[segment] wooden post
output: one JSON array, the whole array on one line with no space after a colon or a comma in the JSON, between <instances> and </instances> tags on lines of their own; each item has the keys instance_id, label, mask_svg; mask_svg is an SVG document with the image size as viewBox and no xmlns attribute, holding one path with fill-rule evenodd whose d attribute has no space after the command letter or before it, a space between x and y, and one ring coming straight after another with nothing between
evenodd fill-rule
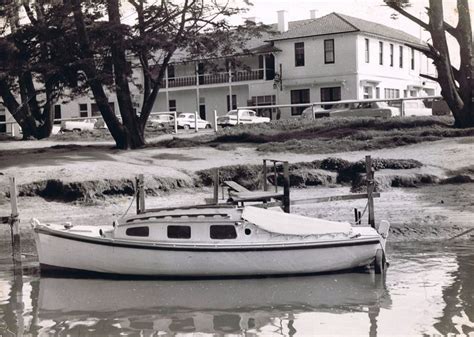
<instances>
[{"instance_id":1,"label":"wooden post","mask_svg":"<svg viewBox=\"0 0 474 337\"><path fill-rule=\"evenodd\" d=\"M283 208L284 212L289 213L290 213L290 189L289 170L288 163L286 160L283 164L284 172L283 171L284 180L283 189L284 187L283 200Z\"/></svg>"},{"instance_id":2,"label":"wooden post","mask_svg":"<svg viewBox=\"0 0 474 337\"><path fill-rule=\"evenodd\" d=\"M139 174L136 178L136 200L137 214L140 214L145 212L145 199L144 182L144 178L143 174Z\"/></svg>"},{"instance_id":3,"label":"wooden post","mask_svg":"<svg viewBox=\"0 0 474 337\"><path fill-rule=\"evenodd\" d=\"M20 224L18 211L17 196L17 189L16 184L15 177L10 177L10 195L11 211L10 224L11 228L12 248L12 255L14 267L14 275L22 275L21 249L20 230L19 224Z\"/></svg>"},{"instance_id":4,"label":"wooden post","mask_svg":"<svg viewBox=\"0 0 474 337\"><path fill-rule=\"evenodd\" d=\"M177 114L175 110L174 113L174 133L177 134L178 132L177 116Z\"/></svg>"},{"instance_id":5,"label":"wooden post","mask_svg":"<svg viewBox=\"0 0 474 337\"><path fill-rule=\"evenodd\" d=\"M273 164L274 178L274 182L275 192L278 192L278 177L276 165L276 161L274 161Z\"/></svg>"},{"instance_id":6,"label":"wooden post","mask_svg":"<svg viewBox=\"0 0 474 337\"><path fill-rule=\"evenodd\" d=\"M374 199L373 194L375 187L374 174L374 170L372 164L372 160L370 155L369 155L367 156L366 157L366 180L367 184L368 206L368 223L371 227L375 228L374 209Z\"/></svg>"},{"instance_id":7,"label":"wooden post","mask_svg":"<svg viewBox=\"0 0 474 337\"><path fill-rule=\"evenodd\" d=\"M265 159L263 159L263 190L266 191L268 190L267 173L267 163Z\"/></svg>"},{"instance_id":8,"label":"wooden post","mask_svg":"<svg viewBox=\"0 0 474 337\"><path fill-rule=\"evenodd\" d=\"M214 131L217 132L218 130L217 117L218 119L217 114L217 110L214 110Z\"/></svg>"},{"instance_id":9,"label":"wooden post","mask_svg":"<svg viewBox=\"0 0 474 337\"><path fill-rule=\"evenodd\" d=\"M196 110L194 113L195 130L195 132L198 132L198 113Z\"/></svg>"},{"instance_id":10,"label":"wooden post","mask_svg":"<svg viewBox=\"0 0 474 337\"><path fill-rule=\"evenodd\" d=\"M216 168L215 170L214 181L214 191L213 198L214 204L216 204L217 206L219 199L218 200L219 188L219 169Z\"/></svg>"}]
</instances>

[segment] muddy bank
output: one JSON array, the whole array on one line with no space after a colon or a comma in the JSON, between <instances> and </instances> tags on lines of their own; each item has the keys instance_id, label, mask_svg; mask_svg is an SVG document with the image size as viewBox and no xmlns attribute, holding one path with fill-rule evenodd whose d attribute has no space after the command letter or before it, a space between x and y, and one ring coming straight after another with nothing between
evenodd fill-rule
<instances>
[{"instance_id":1,"label":"muddy bank","mask_svg":"<svg viewBox=\"0 0 474 337\"><path fill-rule=\"evenodd\" d=\"M135 190L134 179L111 179L76 181L64 181L60 179L49 179L19 185L19 196L38 196L46 199L67 202L82 202L87 204L113 196L132 196ZM366 185L365 174L365 160L353 162L339 158L327 158L308 162L298 162L289 164L290 186L294 188L303 188L315 186L335 187L340 186L350 186L352 192L359 192L364 190ZM412 159L391 159L373 158L373 166L376 172L376 191L385 191L394 187L416 187L435 184L460 184L473 182L474 166L452 172L451 176L446 177L419 171L423 163ZM183 188L204 187L213 186L214 168L190 172L182 172L181 177L164 177L152 175L145 175L145 186L147 195L156 196L163 192L174 191ZM229 180L234 181L250 190L255 190L263 188L263 176L262 165L235 165L218 167L220 176L220 184ZM276 182L278 186L283 186L282 165L276 165ZM274 167L269 165L267 179L271 185L275 183ZM0 203L5 202L8 192L5 187L0 192Z\"/></svg>"}]
</instances>

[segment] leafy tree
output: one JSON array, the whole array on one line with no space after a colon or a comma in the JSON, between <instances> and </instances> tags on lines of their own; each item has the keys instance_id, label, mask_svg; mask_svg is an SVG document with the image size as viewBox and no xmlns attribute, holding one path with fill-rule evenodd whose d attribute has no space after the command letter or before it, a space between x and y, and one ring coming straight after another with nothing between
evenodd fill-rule
<instances>
[{"instance_id":1,"label":"leafy tree","mask_svg":"<svg viewBox=\"0 0 474 337\"><path fill-rule=\"evenodd\" d=\"M473 46L471 21L468 0L457 0L458 23L455 27L444 21L443 6L442 0L429 0L429 7L427 7L427 13L429 18L429 22L425 22L412 14L406 8L410 6L410 0L385 0L385 3L391 8L419 25L430 33L432 38L432 44L428 44L428 48L425 49L414 46L411 47L420 51L433 60L435 66L438 74L436 78L426 75L421 75L427 78L437 81L440 85L441 89L441 93L451 110L455 119L455 126L460 127L474 127L474 82L473 78L474 74ZM446 33L454 37L460 48L460 64L459 68L454 67L451 62Z\"/></svg>"},{"instance_id":2,"label":"leafy tree","mask_svg":"<svg viewBox=\"0 0 474 337\"><path fill-rule=\"evenodd\" d=\"M107 0L102 2L86 3L79 0L70 0L67 4L72 12L80 51L78 55L82 70L99 109L118 147L122 149L142 147L145 143L144 134L145 125L160 90L166 69L175 54L186 54L189 60L200 58L209 60L248 52L245 48L245 43L248 39L258 35L267 28L249 24L238 27L231 27L226 19L230 16L244 11L244 7L232 6L227 2L196 0L168 1L164 0L150 4L144 0L127 0L133 10L133 14L127 13L136 17L134 25L126 25L121 23L124 17L120 12L120 0ZM134 109L130 81L134 69L139 69L144 82L138 85L142 91L143 99L140 112ZM104 89L110 82L117 97L121 120L114 113L108 103L108 98ZM105 64L105 55L113 66L112 81L108 81L100 64ZM105 13L108 19L100 18L100 13ZM97 27L102 27L101 34L97 34Z\"/></svg>"},{"instance_id":3,"label":"leafy tree","mask_svg":"<svg viewBox=\"0 0 474 337\"><path fill-rule=\"evenodd\" d=\"M29 1L2 0L1 4L0 17L1 28L0 34L0 95L4 104L22 128L24 138L33 137L39 139L47 137L51 134L53 121L52 106L59 96L65 79L68 73L63 66L57 66L52 60L64 48L65 36L58 23L64 19L57 7L49 4L45 1L36 1L32 7ZM28 23L20 23L20 12L26 13Z\"/></svg>"}]
</instances>

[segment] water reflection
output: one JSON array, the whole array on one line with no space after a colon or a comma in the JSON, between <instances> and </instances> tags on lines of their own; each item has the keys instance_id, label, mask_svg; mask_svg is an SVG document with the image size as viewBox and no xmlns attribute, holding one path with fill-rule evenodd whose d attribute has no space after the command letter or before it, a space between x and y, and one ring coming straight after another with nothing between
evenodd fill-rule
<instances>
[{"instance_id":1,"label":"water reflection","mask_svg":"<svg viewBox=\"0 0 474 337\"><path fill-rule=\"evenodd\" d=\"M454 281L443 290L443 299L446 305L443 311L443 315L439 318L439 322L435 324L435 328L443 335L454 334L460 334L469 335L474 333L474 255L472 252L472 246L461 246L457 248L457 258L458 268L450 274Z\"/></svg>"},{"instance_id":2,"label":"water reflection","mask_svg":"<svg viewBox=\"0 0 474 337\"><path fill-rule=\"evenodd\" d=\"M279 335L290 336L327 334L388 335L472 334L474 330L474 247L467 245L452 247L411 245L392 248L391 264L386 280L370 273L358 273L279 278L208 280L113 280L41 277L30 272L21 279L15 279L0 262L0 336L32 335L139 335L178 334L191 335L196 333L218 335Z\"/></svg>"},{"instance_id":3,"label":"water reflection","mask_svg":"<svg viewBox=\"0 0 474 337\"><path fill-rule=\"evenodd\" d=\"M250 279L158 281L154 280L119 280L52 278L32 278L29 282L37 307L30 312L23 312L24 317L33 316L30 326L26 328L14 317L4 317L12 332L84 335L117 335L123 333L139 333L150 334L160 332L172 334L181 333L257 334L263 331L284 335L293 335L298 332L294 323L299 314L316 313L358 314L366 317L367 323L375 325L379 308L390 308L390 298L380 277L366 273L355 273L285 278ZM21 308L14 299L18 284L14 284L10 291L10 301L0 309L4 314L16 312Z\"/></svg>"}]
</instances>

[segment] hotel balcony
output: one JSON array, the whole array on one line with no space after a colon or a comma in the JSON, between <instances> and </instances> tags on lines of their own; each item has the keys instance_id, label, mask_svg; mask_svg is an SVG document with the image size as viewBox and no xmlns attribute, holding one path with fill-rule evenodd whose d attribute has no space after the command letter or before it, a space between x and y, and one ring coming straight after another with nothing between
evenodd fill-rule
<instances>
[{"instance_id":1,"label":"hotel balcony","mask_svg":"<svg viewBox=\"0 0 474 337\"><path fill-rule=\"evenodd\" d=\"M168 78L168 88L172 88L201 85L225 84L229 84L229 72L222 72L220 73L201 74L190 76L176 77ZM232 73L231 83L259 80L273 79L274 75L274 70L266 68L268 69L257 69L246 71L238 71Z\"/></svg>"}]
</instances>

